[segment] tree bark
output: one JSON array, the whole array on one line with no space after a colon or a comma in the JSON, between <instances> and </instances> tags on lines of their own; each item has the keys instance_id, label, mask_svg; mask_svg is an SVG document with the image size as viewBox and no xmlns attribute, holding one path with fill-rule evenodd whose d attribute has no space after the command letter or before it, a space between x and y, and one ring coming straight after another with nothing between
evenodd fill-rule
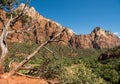
<instances>
[{"instance_id":1,"label":"tree bark","mask_svg":"<svg viewBox=\"0 0 120 84\"><path fill-rule=\"evenodd\" d=\"M7 5L6 3L5 6L2 8L7 8L5 9L9 11L7 12L10 14L10 18L7 19L9 19L7 23L5 24L6 23L2 21L4 21L0 16L0 21L3 23L4 27L2 33L0 37L0 44L1 50L0 63L0 73L3 73L4 69L4 67L5 61L8 56L7 55L8 51L6 39L9 31L8 32L8 28L11 26L15 26L14 25L19 19L20 18L24 15L24 11L26 7L30 0L26 0L25 5L20 14L16 15L18 16L13 18L14 17L12 17L14 9L13 4L14 4L15 1L12 1L11 3L12 5L8 5L8 6ZM8 10L7 7L10 7L9 8ZM1 5L3 4L2 2Z\"/></svg>"},{"instance_id":2,"label":"tree bark","mask_svg":"<svg viewBox=\"0 0 120 84\"><path fill-rule=\"evenodd\" d=\"M0 73L3 73L4 71L4 67L5 61L7 57L8 49L7 50L7 45L6 45L4 40L1 40L0 42L2 53L0 59Z\"/></svg>"},{"instance_id":3,"label":"tree bark","mask_svg":"<svg viewBox=\"0 0 120 84\"><path fill-rule=\"evenodd\" d=\"M10 19L11 20L9 20L3 29L2 33L0 37L0 44L1 50L0 63L0 73L3 73L4 69L5 59L6 61L8 51L6 39L8 34L8 29L10 25L10 23L12 20L12 15Z\"/></svg>"}]
</instances>

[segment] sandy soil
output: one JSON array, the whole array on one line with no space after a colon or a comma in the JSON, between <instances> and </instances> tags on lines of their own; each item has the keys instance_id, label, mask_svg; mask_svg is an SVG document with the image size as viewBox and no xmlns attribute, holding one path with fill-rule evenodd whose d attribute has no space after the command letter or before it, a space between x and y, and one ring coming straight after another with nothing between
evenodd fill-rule
<instances>
[{"instance_id":1,"label":"sandy soil","mask_svg":"<svg viewBox=\"0 0 120 84\"><path fill-rule=\"evenodd\" d=\"M48 84L47 81L46 81L43 79L38 79L30 78L22 76L11 76L13 77L5 78L0 78L0 84ZM1 75L0 74L0 76L1 76Z\"/></svg>"}]
</instances>

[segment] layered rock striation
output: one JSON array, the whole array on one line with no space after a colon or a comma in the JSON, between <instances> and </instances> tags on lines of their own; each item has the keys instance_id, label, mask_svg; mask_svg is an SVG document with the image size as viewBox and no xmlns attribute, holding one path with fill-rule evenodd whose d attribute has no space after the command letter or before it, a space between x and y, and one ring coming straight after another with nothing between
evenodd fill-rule
<instances>
[{"instance_id":1,"label":"layered rock striation","mask_svg":"<svg viewBox=\"0 0 120 84\"><path fill-rule=\"evenodd\" d=\"M98 49L103 48L111 48L116 46L120 46L120 38L109 31L105 31L101 28L100 27L96 27L90 34L84 35L76 35L72 36L71 40L70 41L71 45L76 48L100 48Z\"/></svg>"},{"instance_id":2,"label":"layered rock striation","mask_svg":"<svg viewBox=\"0 0 120 84\"><path fill-rule=\"evenodd\" d=\"M33 19L31 19L23 25L24 24L20 21L19 21L14 25L15 26L9 29L15 30L15 32L8 35L8 39L7 37L8 42L17 42L21 43L22 42L26 42L24 41L31 43L33 42L40 43L40 44L44 42L49 39L50 36L55 36L53 35L61 31L64 27L58 23L49 19L46 18L41 15L32 7L27 6L25 10L24 11L27 15L31 17ZM96 27L90 34L84 35L76 35L71 29L67 28L67 32L66 30L63 35L58 38L59 39L64 40L64 42L58 42L65 45L70 45L75 48L111 48L116 46L120 46L120 38L119 38L115 35L112 33L108 31L104 31L102 28L98 27ZM3 10L0 10L1 13L0 16L2 16L4 19L6 14ZM3 26L1 22L0 23L0 29L1 33L2 31ZM19 32L17 31L22 31L20 30L31 30L28 32ZM24 6L24 4L21 4L18 9L22 9ZM7 19L6 20L7 22Z\"/></svg>"}]
</instances>

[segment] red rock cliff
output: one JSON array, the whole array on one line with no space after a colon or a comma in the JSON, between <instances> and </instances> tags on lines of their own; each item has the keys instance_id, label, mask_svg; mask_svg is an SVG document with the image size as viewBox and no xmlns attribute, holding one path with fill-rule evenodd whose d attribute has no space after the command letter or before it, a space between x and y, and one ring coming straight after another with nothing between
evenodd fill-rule
<instances>
[{"instance_id":1,"label":"red rock cliff","mask_svg":"<svg viewBox=\"0 0 120 84\"><path fill-rule=\"evenodd\" d=\"M34 42L41 43L50 38L48 37L54 34L52 33L60 32L63 28L63 26L62 26L56 22L46 18L41 15L37 12L35 10L33 7L27 7L25 11L26 13L33 19L23 25L24 24L20 22L22 21L18 21L13 28L9 28L16 31L23 30L30 30L27 28L31 28L32 31L26 32L16 32L12 34L9 34L8 38L6 39L10 42L18 42L20 43L25 41L28 42ZM120 38L119 38L110 32L109 31L105 31L102 29L98 27L91 32L91 33L87 35L76 35L72 30L68 28L66 32L64 32L64 35L59 38L63 40L66 41L61 43L65 45L66 45L70 44L72 47L77 48L110 48L116 46L120 46ZM0 16L2 16L4 19L6 14L4 11L0 10L1 13ZM0 33L2 30L3 26L0 22ZM24 5L23 3L18 9L22 8ZM7 19L6 20L7 22Z\"/></svg>"},{"instance_id":2,"label":"red rock cliff","mask_svg":"<svg viewBox=\"0 0 120 84\"><path fill-rule=\"evenodd\" d=\"M82 48L111 48L116 46L120 46L120 38L115 35L109 31L105 31L101 28L100 27L96 27L90 34L86 35L75 35L71 38L70 42L73 47Z\"/></svg>"}]
</instances>

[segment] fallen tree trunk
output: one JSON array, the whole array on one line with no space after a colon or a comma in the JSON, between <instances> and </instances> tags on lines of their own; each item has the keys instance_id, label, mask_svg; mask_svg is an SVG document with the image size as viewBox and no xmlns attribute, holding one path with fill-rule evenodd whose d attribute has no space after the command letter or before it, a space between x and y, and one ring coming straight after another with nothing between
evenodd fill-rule
<instances>
[{"instance_id":1,"label":"fallen tree trunk","mask_svg":"<svg viewBox=\"0 0 120 84\"><path fill-rule=\"evenodd\" d=\"M47 41L43 43L32 53L23 60L23 61L19 63L17 67L14 68L16 69L11 70L8 75L8 76L12 76L13 75L18 71L19 71L22 66L26 63L33 57L34 57L37 52L38 54L38 50L39 52L42 48L43 47L50 43L50 42L54 42L57 38L59 36L63 34L63 32L67 29L64 28L63 30L52 38Z\"/></svg>"}]
</instances>

